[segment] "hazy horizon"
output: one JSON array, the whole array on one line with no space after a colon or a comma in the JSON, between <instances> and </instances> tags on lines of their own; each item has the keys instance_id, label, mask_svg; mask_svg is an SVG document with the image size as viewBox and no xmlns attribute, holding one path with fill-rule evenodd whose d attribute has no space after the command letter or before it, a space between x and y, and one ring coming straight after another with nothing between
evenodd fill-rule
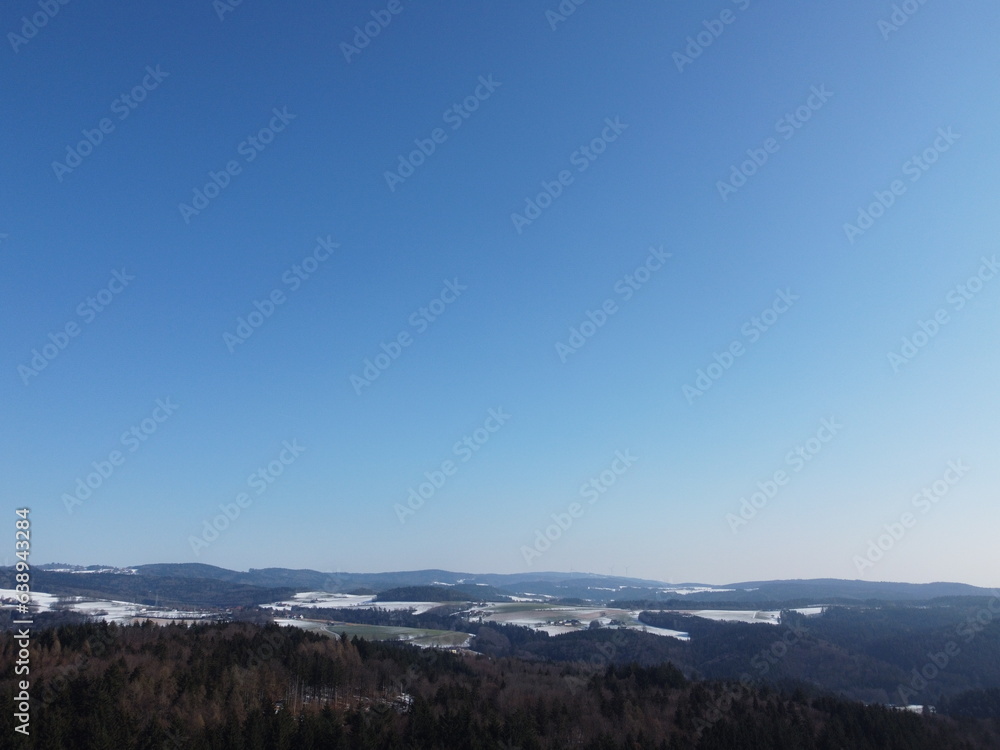
<instances>
[{"instance_id":1,"label":"hazy horizon","mask_svg":"<svg viewBox=\"0 0 1000 750\"><path fill-rule=\"evenodd\" d=\"M868 581L874 583L930 584L943 583L965 584L987 589L1000 589L996 583L980 583L956 580L936 580L912 581L889 579L819 576L807 578L793 575L770 579L733 579L721 581L693 580L666 580L642 577L631 573L581 570L498 571L492 570L468 570L457 567L451 568L419 568L364 570L345 569L333 570L310 568L294 568L282 565L257 565L241 568L233 568L223 565L215 566L239 572L271 569L304 570L335 575L349 574L374 575L428 571L437 571L474 576L495 575L528 575L534 573L540 576L567 575L578 575L651 581L673 586L698 585L721 587L732 584L779 581L841 580L850 581ZM164 561L134 562L126 564L90 563L78 563L62 560L47 562L40 565L61 565L87 567L102 566L125 569L154 564L181 564L195 561Z\"/></svg>"}]
</instances>

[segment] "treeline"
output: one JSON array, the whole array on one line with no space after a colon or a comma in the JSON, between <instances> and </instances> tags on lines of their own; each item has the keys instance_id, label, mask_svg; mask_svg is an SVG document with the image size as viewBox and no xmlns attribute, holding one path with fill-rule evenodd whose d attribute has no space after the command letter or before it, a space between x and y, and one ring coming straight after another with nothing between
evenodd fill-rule
<instances>
[{"instance_id":1,"label":"treeline","mask_svg":"<svg viewBox=\"0 0 1000 750\"><path fill-rule=\"evenodd\" d=\"M290 614L312 619L319 619L358 624L402 627L425 628L443 630L461 630L467 633L465 620L452 616L461 608L454 605L443 605L421 614L415 614L412 609L387 609L378 607L366 608L333 608L291 607Z\"/></svg>"},{"instance_id":2,"label":"treeline","mask_svg":"<svg viewBox=\"0 0 1000 750\"><path fill-rule=\"evenodd\" d=\"M875 608L831 607L820 617L808 617L792 612L783 613L781 625L722 623L675 613L643 611L639 620L651 625L685 631L691 635L690 643L671 646L666 657L683 668L714 678L737 679L745 673L770 682L803 682L862 701L886 703L918 703L936 705L945 698L972 689L1000 686L1000 613L993 615L986 605L967 604L929 607L887 605Z\"/></svg>"},{"instance_id":3,"label":"treeline","mask_svg":"<svg viewBox=\"0 0 1000 750\"><path fill-rule=\"evenodd\" d=\"M494 587L462 584L458 584L450 586L439 586L433 585L400 587L383 590L376 597L375 601L428 602L469 601L485 601L498 602L511 601L510 596L499 592Z\"/></svg>"},{"instance_id":4,"label":"treeline","mask_svg":"<svg viewBox=\"0 0 1000 750\"><path fill-rule=\"evenodd\" d=\"M729 600L701 600L690 597L670 597L672 598L654 599L649 598L612 600L607 603L608 607L630 610L690 610L695 611L703 609L719 610L717 609L750 611L765 610L775 610L783 608L800 608L810 606L815 603L815 599L806 599L777 602L763 602L751 599ZM858 602L843 602L856 604Z\"/></svg>"},{"instance_id":5,"label":"treeline","mask_svg":"<svg viewBox=\"0 0 1000 750\"><path fill-rule=\"evenodd\" d=\"M1000 688L990 688L979 690L970 690L945 700L937 709L939 713L945 713L954 717L982 719L1000 719Z\"/></svg>"},{"instance_id":6,"label":"treeline","mask_svg":"<svg viewBox=\"0 0 1000 750\"><path fill-rule=\"evenodd\" d=\"M744 682L691 682L673 665L609 664L607 641L594 643L591 657L581 666L448 653L318 635L297 629L236 623L191 626L118 626L101 623L66 626L36 633L32 649L32 719L30 736L14 743L12 711L0 712L0 733L6 746L57 750L187 748L198 750L316 749L445 750L582 748L586 750L743 750L785 747L800 750L972 750L998 746L997 722L960 723L943 716L920 716L801 691L792 695ZM11 633L0 634L0 701L13 706L16 644ZM610 639L616 631L596 630Z\"/></svg>"},{"instance_id":7,"label":"treeline","mask_svg":"<svg viewBox=\"0 0 1000 750\"><path fill-rule=\"evenodd\" d=\"M32 615L33 627L38 630L57 627L61 625L80 624L92 621L93 617L87 614L70 610L55 610L44 612L37 612ZM19 615L14 609L0 609L0 631L16 630L19 626L14 624L15 620L23 620L23 615Z\"/></svg>"}]
</instances>

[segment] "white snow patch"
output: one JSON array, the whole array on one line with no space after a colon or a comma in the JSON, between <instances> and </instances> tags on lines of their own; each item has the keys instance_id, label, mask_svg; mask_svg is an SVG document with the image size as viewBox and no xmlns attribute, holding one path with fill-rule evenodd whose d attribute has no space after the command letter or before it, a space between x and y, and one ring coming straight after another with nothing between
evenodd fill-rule
<instances>
[{"instance_id":1,"label":"white snow patch","mask_svg":"<svg viewBox=\"0 0 1000 750\"><path fill-rule=\"evenodd\" d=\"M339 594L324 592L302 592L295 595L289 600L260 605L260 607L280 611L286 611L293 606L307 608L350 608L367 609L378 608L390 610L400 610L413 609L416 614L421 614L429 610L442 605L442 602L383 602L375 601L375 595L361 595Z\"/></svg>"},{"instance_id":2,"label":"white snow patch","mask_svg":"<svg viewBox=\"0 0 1000 750\"><path fill-rule=\"evenodd\" d=\"M59 600L58 596L36 591L29 592L30 598L30 605L37 608L35 611L41 612L50 611ZM7 606L11 606L20 602L20 592L13 589L0 589L0 604Z\"/></svg>"},{"instance_id":3,"label":"white snow patch","mask_svg":"<svg viewBox=\"0 0 1000 750\"><path fill-rule=\"evenodd\" d=\"M550 636L554 636L581 630L579 627L560 625L538 625L534 625L534 630L543 631L549 634Z\"/></svg>"},{"instance_id":4,"label":"white snow patch","mask_svg":"<svg viewBox=\"0 0 1000 750\"><path fill-rule=\"evenodd\" d=\"M669 629L651 626L638 622L627 626L631 629L641 631L660 636L677 638L684 641L689 641L690 637L688 633Z\"/></svg>"},{"instance_id":5,"label":"white snow patch","mask_svg":"<svg viewBox=\"0 0 1000 750\"><path fill-rule=\"evenodd\" d=\"M414 614L422 614L433 608L441 606L446 603L438 602L374 602L370 605L370 609L375 607L395 611L399 610L414 609Z\"/></svg>"},{"instance_id":6,"label":"white snow patch","mask_svg":"<svg viewBox=\"0 0 1000 750\"><path fill-rule=\"evenodd\" d=\"M717 621L726 621L755 623L780 624L780 611L729 610L697 610L684 613Z\"/></svg>"},{"instance_id":7,"label":"white snow patch","mask_svg":"<svg viewBox=\"0 0 1000 750\"><path fill-rule=\"evenodd\" d=\"M311 608L341 608L365 605L370 605L376 595L361 595L341 594L325 592L301 592L294 595L292 599L259 606L266 608L279 608L286 609L291 606Z\"/></svg>"},{"instance_id":8,"label":"white snow patch","mask_svg":"<svg viewBox=\"0 0 1000 750\"><path fill-rule=\"evenodd\" d=\"M791 611L807 616L813 616L823 614L825 607L821 606L815 606L813 607L808 607L792 609Z\"/></svg>"}]
</instances>

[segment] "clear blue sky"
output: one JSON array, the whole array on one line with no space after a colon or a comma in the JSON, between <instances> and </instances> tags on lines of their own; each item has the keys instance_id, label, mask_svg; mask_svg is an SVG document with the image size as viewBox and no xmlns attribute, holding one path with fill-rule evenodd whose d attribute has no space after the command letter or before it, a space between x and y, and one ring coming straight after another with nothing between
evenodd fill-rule
<instances>
[{"instance_id":1,"label":"clear blue sky","mask_svg":"<svg viewBox=\"0 0 1000 750\"><path fill-rule=\"evenodd\" d=\"M702 582L821 576L997 585L999 277L956 292L1000 251L1000 107L996 95L1000 9L992 0L928 1L893 31L890 2L584 3L561 21L557 2L242 4L227 10L206 0L162 4L68 3L50 19L35 2L16 0L4 17L0 272L3 504L32 509L32 560L119 564L196 561L236 568L277 566L367 571L436 567L468 571L572 570ZM407 344L369 386L353 379L403 332ZM244 342L227 338L274 290L281 301ZM734 343L739 354L700 395L684 390ZM779 470L788 481L752 515L740 503ZM824 418L843 426L806 461L788 455L820 431ZM410 514L406 497L448 460L442 485ZM890 205L861 233L847 228L878 194ZM568 343L589 315L604 322L577 349ZM223 505L236 516L216 538L204 531ZM537 538L554 514L567 526L547 548ZM78 504L94 462L111 475ZM615 483L600 495L580 487L603 472ZM913 498L936 481L947 490L933 505ZM559 196L525 215L545 184ZM941 311L936 335L923 340L920 326ZM380 33L349 50L366 21ZM193 204L214 173L224 187ZM272 483L248 478L274 460ZM922 346L903 358L903 339L916 335Z\"/></svg>"}]
</instances>

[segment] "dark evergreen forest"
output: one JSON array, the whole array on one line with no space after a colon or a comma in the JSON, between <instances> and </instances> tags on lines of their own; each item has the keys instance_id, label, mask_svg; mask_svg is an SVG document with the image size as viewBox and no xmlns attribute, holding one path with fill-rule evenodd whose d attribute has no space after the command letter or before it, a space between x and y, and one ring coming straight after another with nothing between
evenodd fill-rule
<instances>
[{"instance_id":1,"label":"dark evergreen forest","mask_svg":"<svg viewBox=\"0 0 1000 750\"><path fill-rule=\"evenodd\" d=\"M597 639L587 644L591 658L562 663L478 654L458 654L320 635L296 629L240 623L161 627L82 623L36 631L32 648L32 716L30 737L15 735L12 711L0 715L2 746L64 750L76 748L230 750L280 748L308 750L312 748L446 749L555 748L687 750L785 748L789 750L923 750L1000 748L996 690L970 694L953 701L954 715L921 715L847 700L804 686L784 690L758 681L692 680L670 662L644 666L608 657L612 641ZM16 644L10 632L0 634L0 697L8 707L14 705Z\"/></svg>"}]
</instances>

